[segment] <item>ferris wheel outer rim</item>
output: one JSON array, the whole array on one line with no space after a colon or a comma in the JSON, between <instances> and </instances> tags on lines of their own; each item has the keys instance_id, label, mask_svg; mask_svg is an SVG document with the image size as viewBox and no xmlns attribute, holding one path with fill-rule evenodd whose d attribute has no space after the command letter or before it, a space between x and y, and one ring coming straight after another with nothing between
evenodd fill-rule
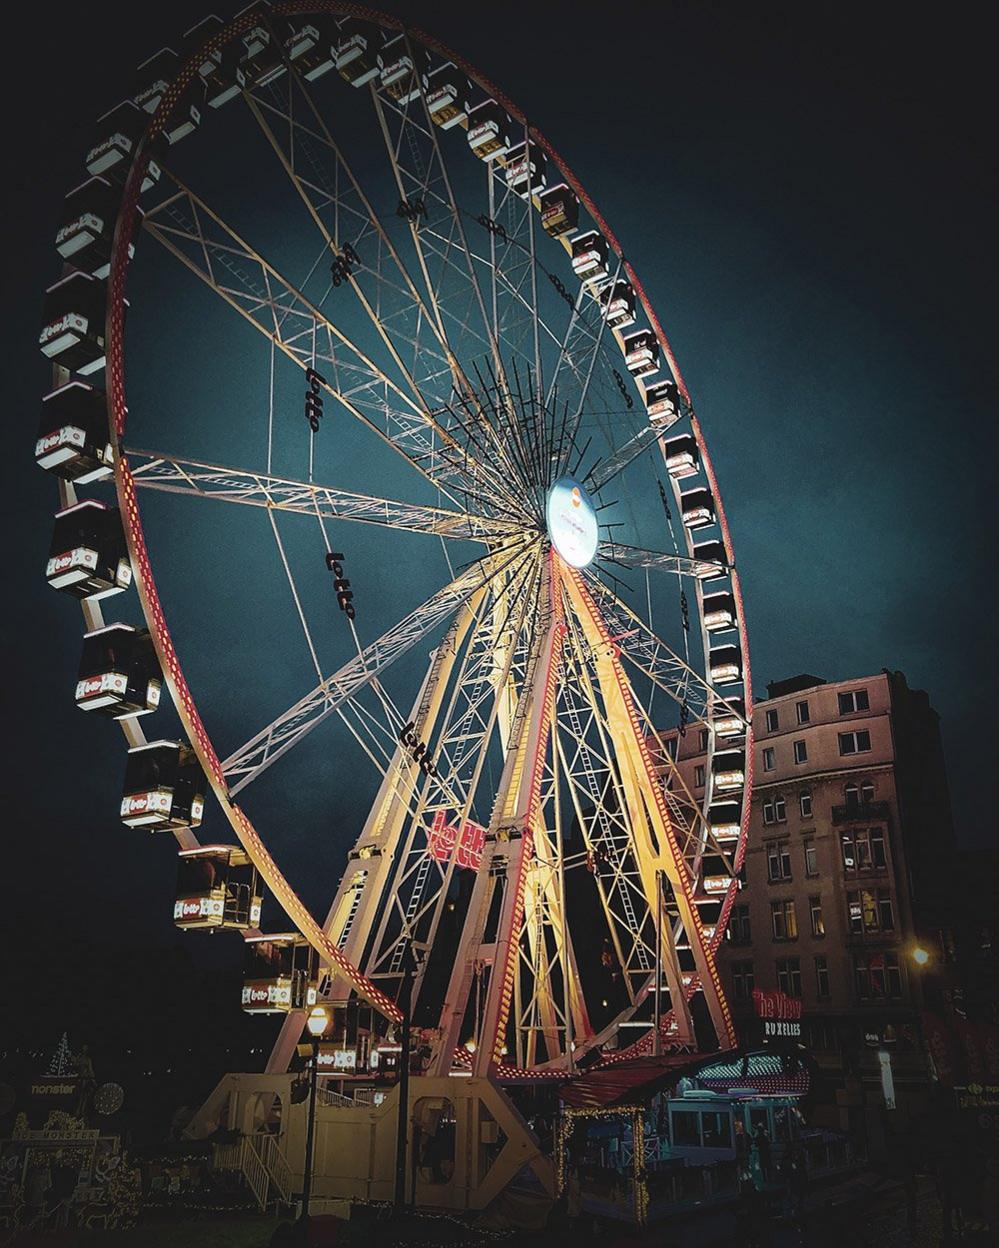
<instances>
[{"instance_id":1,"label":"ferris wheel outer rim","mask_svg":"<svg viewBox=\"0 0 999 1248\"><path fill-rule=\"evenodd\" d=\"M203 43L186 60L161 99L138 144L124 186L113 237L105 327L107 395L110 433L114 450L116 489L138 595L174 705L220 804L241 843L256 861L253 850L272 870L269 885L291 920L311 945L387 1017L399 1020L399 1008L340 954L286 880L244 811L232 799L218 758L183 673L156 588L130 471L120 449L127 422L124 381L124 304L129 244L133 241L142 179L149 164L149 141L158 136L181 91L195 77L195 61L251 28L255 16L244 11ZM337 0L287 0L273 5L273 13L284 17L319 12L374 21L382 27L407 33L457 66L507 110L552 159L619 259L639 298L688 408L692 428L715 505L717 521L729 564L729 578L737 608L747 724L742 822L735 862L737 872L746 851L751 803L752 771L751 678L742 594L728 525L709 454L672 348L637 274L593 200L548 139L528 121L524 113L484 75L439 40L378 10ZM724 900L712 948L719 944L739 882L734 878Z\"/></svg>"}]
</instances>

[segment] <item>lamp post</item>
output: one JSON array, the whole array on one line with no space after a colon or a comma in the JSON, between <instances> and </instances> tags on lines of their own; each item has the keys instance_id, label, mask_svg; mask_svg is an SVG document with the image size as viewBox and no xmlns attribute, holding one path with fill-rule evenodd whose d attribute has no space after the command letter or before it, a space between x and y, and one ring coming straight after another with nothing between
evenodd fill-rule
<instances>
[{"instance_id":1,"label":"lamp post","mask_svg":"<svg viewBox=\"0 0 999 1248\"><path fill-rule=\"evenodd\" d=\"M312 1039L312 1053L310 1075L310 1087L304 1173L301 1221L305 1228L308 1222L313 1172L313 1163L319 1042L329 1026L329 1014L325 1006L317 1005L312 1010L307 1020L307 1028Z\"/></svg>"},{"instance_id":2,"label":"lamp post","mask_svg":"<svg viewBox=\"0 0 999 1248\"><path fill-rule=\"evenodd\" d=\"M931 1052L928 1045L922 1019L922 1012L925 1001L922 980L917 976L919 987L916 1003L915 1020L920 1052L922 1057L926 1064L926 1072L931 1084L935 1083L937 1078ZM910 955L914 964L920 972L929 965L931 958L930 952L924 947L917 945L910 950Z\"/></svg>"},{"instance_id":3,"label":"lamp post","mask_svg":"<svg viewBox=\"0 0 999 1248\"><path fill-rule=\"evenodd\" d=\"M398 1088L399 1098L398 1104L394 1206L397 1214L405 1208L405 1186L407 1166L407 1153L409 1122L409 1088L411 1040L411 1008L413 964L411 945L407 941L404 957L404 982L401 994L403 1014L401 1025L401 1046Z\"/></svg>"}]
</instances>

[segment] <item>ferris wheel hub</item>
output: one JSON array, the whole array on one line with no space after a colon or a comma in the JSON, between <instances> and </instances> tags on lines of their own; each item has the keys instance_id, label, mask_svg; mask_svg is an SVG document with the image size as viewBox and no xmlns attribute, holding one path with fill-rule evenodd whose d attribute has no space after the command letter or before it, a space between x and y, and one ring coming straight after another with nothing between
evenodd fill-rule
<instances>
[{"instance_id":1,"label":"ferris wheel hub","mask_svg":"<svg viewBox=\"0 0 999 1248\"><path fill-rule=\"evenodd\" d=\"M583 568L590 564L597 550L599 528L595 510L586 489L571 477L565 475L553 484L547 497L546 512L548 534L557 553L572 567Z\"/></svg>"}]
</instances>

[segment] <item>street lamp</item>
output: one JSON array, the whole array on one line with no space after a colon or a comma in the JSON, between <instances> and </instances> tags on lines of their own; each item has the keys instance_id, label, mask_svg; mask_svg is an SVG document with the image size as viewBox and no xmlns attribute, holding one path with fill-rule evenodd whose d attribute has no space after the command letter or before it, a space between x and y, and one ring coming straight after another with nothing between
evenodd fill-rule
<instances>
[{"instance_id":1,"label":"street lamp","mask_svg":"<svg viewBox=\"0 0 999 1248\"><path fill-rule=\"evenodd\" d=\"M914 962L921 967L927 965L930 960L930 955L928 951L921 947L917 947L912 950L912 957Z\"/></svg>"},{"instance_id":2,"label":"street lamp","mask_svg":"<svg viewBox=\"0 0 999 1248\"><path fill-rule=\"evenodd\" d=\"M310 1088L304 1176L301 1220L304 1228L308 1223L313 1172L313 1163L319 1042L329 1026L330 1017L327 1009L321 1005L316 1005L311 1011L307 1020L307 1029L312 1039L312 1055L310 1075Z\"/></svg>"}]
</instances>

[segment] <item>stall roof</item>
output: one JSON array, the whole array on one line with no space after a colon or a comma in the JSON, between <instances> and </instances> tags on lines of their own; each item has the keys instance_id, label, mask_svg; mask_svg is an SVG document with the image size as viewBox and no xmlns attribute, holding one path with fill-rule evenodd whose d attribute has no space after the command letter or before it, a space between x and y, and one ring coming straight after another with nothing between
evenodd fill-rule
<instances>
[{"instance_id":1,"label":"stall roof","mask_svg":"<svg viewBox=\"0 0 999 1248\"><path fill-rule=\"evenodd\" d=\"M610 1108L620 1104L641 1104L665 1086L672 1086L680 1076L693 1070L704 1059L685 1054L668 1054L657 1057L646 1057L606 1065L591 1070L563 1086L560 1091L560 1099L568 1108Z\"/></svg>"}]
</instances>

